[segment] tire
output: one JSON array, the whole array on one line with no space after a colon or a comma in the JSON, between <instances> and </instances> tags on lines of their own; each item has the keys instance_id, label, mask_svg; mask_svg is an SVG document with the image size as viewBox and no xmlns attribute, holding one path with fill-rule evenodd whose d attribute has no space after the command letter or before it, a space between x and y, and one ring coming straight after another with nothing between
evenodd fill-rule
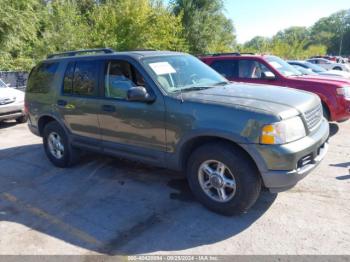
<instances>
[{"instance_id":1,"label":"tire","mask_svg":"<svg viewBox=\"0 0 350 262\"><path fill-rule=\"evenodd\" d=\"M342 68L340 67L334 67L333 70L337 70L342 71Z\"/></svg>"},{"instance_id":2,"label":"tire","mask_svg":"<svg viewBox=\"0 0 350 262\"><path fill-rule=\"evenodd\" d=\"M44 149L46 154L49 159L55 166L65 168L74 165L78 161L79 157L79 151L71 146L69 145L67 134L59 123L55 121L51 121L44 127L43 136L43 141ZM51 150L50 145L50 136L56 137L56 141L59 140L61 145L56 147L57 150ZM61 151L60 156L59 158L57 153L55 157L55 155L52 151ZM61 149L63 145L63 151Z\"/></svg>"},{"instance_id":3,"label":"tire","mask_svg":"<svg viewBox=\"0 0 350 262\"><path fill-rule=\"evenodd\" d=\"M16 118L16 122L19 123L23 123L27 122L27 116L22 116L18 118Z\"/></svg>"},{"instance_id":4,"label":"tire","mask_svg":"<svg viewBox=\"0 0 350 262\"><path fill-rule=\"evenodd\" d=\"M253 162L238 148L220 143L211 143L202 146L195 150L190 157L187 166L187 177L191 190L199 202L212 211L228 216L237 215L244 213L254 204L259 197L262 185L260 175ZM232 197L233 198L221 202L212 198L205 191L201 185L201 177L203 177L203 172L200 171L203 163L210 163L211 160L222 162L226 167L225 176L230 173L233 174L235 182L235 192ZM214 196L216 190L218 194L218 188L211 188L210 191ZM226 196L230 195L231 188L226 188ZM227 194L227 189L229 190Z\"/></svg>"}]
</instances>

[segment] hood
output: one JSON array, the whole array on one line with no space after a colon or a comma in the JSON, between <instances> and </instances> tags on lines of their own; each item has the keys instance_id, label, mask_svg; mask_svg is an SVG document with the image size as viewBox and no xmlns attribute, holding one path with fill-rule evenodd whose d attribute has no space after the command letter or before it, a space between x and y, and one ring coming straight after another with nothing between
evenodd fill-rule
<instances>
[{"instance_id":1,"label":"hood","mask_svg":"<svg viewBox=\"0 0 350 262\"><path fill-rule=\"evenodd\" d=\"M322 84L335 85L338 87L340 87L346 85L350 85L350 80L345 78L337 77L339 78L334 77L330 77L318 75L306 75L302 76L298 76L290 77L288 78L291 79L295 81L301 81L305 82L306 81L309 83L318 84Z\"/></svg>"},{"instance_id":2,"label":"hood","mask_svg":"<svg viewBox=\"0 0 350 262\"><path fill-rule=\"evenodd\" d=\"M192 101L215 104L234 107L243 107L252 110L275 115L281 119L285 119L299 114L319 105L320 101L318 97L311 93L283 87L276 86L241 83L233 83L225 86L208 88L203 90L190 92L185 92L182 94L184 101Z\"/></svg>"},{"instance_id":3,"label":"hood","mask_svg":"<svg viewBox=\"0 0 350 262\"><path fill-rule=\"evenodd\" d=\"M0 88L0 99L14 99L12 98L16 97L16 100L23 100L24 98L24 92L11 88L7 87L8 88Z\"/></svg>"},{"instance_id":4,"label":"hood","mask_svg":"<svg viewBox=\"0 0 350 262\"><path fill-rule=\"evenodd\" d=\"M337 70L331 70L323 72L322 72L319 74L324 75L335 76L349 78L350 80L350 72L343 71Z\"/></svg>"}]
</instances>

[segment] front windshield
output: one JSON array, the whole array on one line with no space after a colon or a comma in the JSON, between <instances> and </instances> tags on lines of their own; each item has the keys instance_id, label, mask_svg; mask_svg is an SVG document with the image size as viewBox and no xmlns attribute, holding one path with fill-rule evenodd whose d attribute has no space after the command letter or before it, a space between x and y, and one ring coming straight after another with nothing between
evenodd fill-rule
<instances>
[{"instance_id":1,"label":"front windshield","mask_svg":"<svg viewBox=\"0 0 350 262\"><path fill-rule=\"evenodd\" d=\"M311 70L309 70L299 65L293 65L294 67L304 75L317 75L317 73L316 73Z\"/></svg>"},{"instance_id":2,"label":"front windshield","mask_svg":"<svg viewBox=\"0 0 350 262\"><path fill-rule=\"evenodd\" d=\"M312 69L313 72L320 73L318 72L323 72L327 71L327 70L317 65L313 64L309 62L305 62L305 64L308 68Z\"/></svg>"},{"instance_id":3,"label":"front windshield","mask_svg":"<svg viewBox=\"0 0 350 262\"><path fill-rule=\"evenodd\" d=\"M8 86L2 81L4 80L0 79L0 88L4 88Z\"/></svg>"},{"instance_id":4,"label":"front windshield","mask_svg":"<svg viewBox=\"0 0 350 262\"><path fill-rule=\"evenodd\" d=\"M143 62L157 81L163 88L167 92L188 91L192 90L209 88L214 86L221 85L228 83L228 80L223 77L218 73L202 62L198 59L190 55L175 55L171 56L162 56L149 58L145 58Z\"/></svg>"},{"instance_id":5,"label":"front windshield","mask_svg":"<svg viewBox=\"0 0 350 262\"><path fill-rule=\"evenodd\" d=\"M270 56L266 57L266 59L269 64L281 74L285 76L300 76L303 74L300 72L292 66L285 61L278 57L274 56Z\"/></svg>"}]
</instances>

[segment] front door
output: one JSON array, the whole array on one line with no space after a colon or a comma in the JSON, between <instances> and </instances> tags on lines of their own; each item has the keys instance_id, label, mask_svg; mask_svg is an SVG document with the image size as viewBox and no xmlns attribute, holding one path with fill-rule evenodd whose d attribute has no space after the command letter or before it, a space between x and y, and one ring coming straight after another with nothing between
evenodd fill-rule
<instances>
[{"instance_id":1,"label":"front door","mask_svg":"<svg viewBox=\"0 0 350 262\"><path fill-rule=\"evenodd\" d=\"M166 145L164 116L165 118L165 109L163 97L160 93L155 92L155 88L154 83L141 72L142 68L138 67L131 61L121 59L105 61L103 87L104 99L100 109L99 119L104 149L107 152L138 159L149 162L156 163L163 163ZM127 90L134 86L144 86L150 92L156 96L156 100L151 103L127 101Z\"/></svg>"}]
</instances>

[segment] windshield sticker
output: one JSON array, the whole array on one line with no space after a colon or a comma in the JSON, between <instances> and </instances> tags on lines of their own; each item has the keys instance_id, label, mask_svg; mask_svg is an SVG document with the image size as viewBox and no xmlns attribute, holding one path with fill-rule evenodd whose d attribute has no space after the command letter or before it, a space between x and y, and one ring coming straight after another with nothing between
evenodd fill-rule
<instances>
[{"instance_id":1,"label":"windshield sticker","mask_svg":"<svg viewBox=\"0 0 350 262\"><path fill-rule=\"evenodd\" d=\"M157 75L162 75L176 73L176 70L167 62L158 62L156 63L150 63L149 65L152 69Z\"/></svg>"},{"instance_id":2,"label":"windshield sticker","mask_svg":"<svg viewBox=\"0 0 350 262\"><path fill-rule=\"evenodd\" d=\"M276 69L283 67L282 66L282 65L275 61L271 61L270 64L272 66Z\"/></svg>"}]
</instances>

